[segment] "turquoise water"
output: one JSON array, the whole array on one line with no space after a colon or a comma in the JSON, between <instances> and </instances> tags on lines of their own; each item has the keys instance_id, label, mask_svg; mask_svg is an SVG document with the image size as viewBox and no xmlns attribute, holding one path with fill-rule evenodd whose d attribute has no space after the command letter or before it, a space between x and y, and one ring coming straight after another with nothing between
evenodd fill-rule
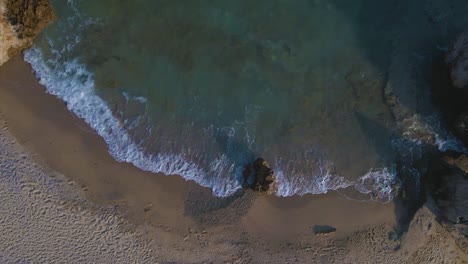
<instances>
[{"instance_id":1,"label":"turquoise water","mask_svg":"<svg viewBox=\"0 0 468 264\"><path fill-rule=\"evenodd\" d=\"M383 199L388 199L395 176L395 154L391 142L397 132L394 116L384 101L384 89L388 84L388 70L398 31L404 23L395 19L410 8L406 1L335 1L277 0L201 1L164 0L152 1L103 0L57 1L53 3L59 19L46 30L26 56L41 81L49 91L66 101L70 110L86 120L108 143L110 152L117 160L130 162L145 170L179 175L213 189L215 195L226 196L240 188L242 168L257 157L264 157L275 171L278 183L276 193L283 196L310 193L323 193L330 189L353 187L363 193L373 193Z\"/></svg>"}]
</instances>

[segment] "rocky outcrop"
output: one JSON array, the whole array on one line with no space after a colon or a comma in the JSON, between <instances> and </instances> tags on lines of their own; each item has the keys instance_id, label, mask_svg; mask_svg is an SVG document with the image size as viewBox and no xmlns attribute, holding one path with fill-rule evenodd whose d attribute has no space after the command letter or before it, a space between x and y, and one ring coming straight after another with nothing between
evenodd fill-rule
<instances>
[{"instance_id":1,"label":"rocky outcrop","mask_svg":"<svg viewBox=\"0 0 468 264\"><path fill-rule=\"evenodd\" d=\"M456 119L454 123L454 133L461 141L465 143L465 145L468 145L468 111L463 111L465 112L460 113ZM468 97L467 99L467 106L468 104Z\"/></svg>"},{"instance_id":2,"label":"rocky outcrop","mask_svg":"<svg viewBox=\"0 0 468 264\"><path fill-rule=\"evenodd\" d=\"M447 228L455 239L458 246L468 254L468 156L462 148L458 153L454 151L445 153L436 152L431 157L427 173L421 173L426 176L422 178L425 201L425 206L430 209L440 223ZM460 35L455 41L452 47L445 56L445 62L436 60L432 76L439 76L433 80L432 94L434 102L438 107L442 116L442 122L467 148L468 144L468 32Z\"/></svg>"},{"instance_id":3,"label":"rocky outcrop","mask_svg":"<svg viewBox=\"0 0 468 264\"><path fill-rule=\"evenodd\" d=\"M452 48L446 56L446 63L450 66L453 85L458 88L468 88L468 31L460 35L454 43Z\"/></svg>"},{"instance_id":4,"label":"rocky outcrop","mask_svg":"<svg viewBox=\"0 0 468 264\"><path fill-rule=\"evenodd\" d=\"M262 158L257 158L253 163L247 164L244 170L243 174L244 178L243 187L247 189L251 189L255 191L262 192L272 192L275 179L274 173L272 169L270 169L266 161Z\"/></svg>"},{"instance_id":5,"label":"rocky outcrop","mask_svg":"<svg viewBox=\"0 0 468 264\"><path fill-rule=\"evenodd\" d=\"M0 0L0 65L18 53L32 45L34 37L49 23L54 19L54 12L50 0Z\"/></svg>"},{"instance_id":6,"label":"rocky outcrop","mask_svg":"<svg viewBox=\"0 0 468 264\"><path fill-rule=\"evenodd\" d=\"M447 228L453 230L452 234L456 240L457 244L468 252L468 156L463 154L456 157L451 157L447 155L443 157L437 162L433 164L431 171L429 175L428 188L429 199L427 205L433 212L441 222L445 224Z\"/></svg>"},{"instance_id":7,"label":"rocky outcrop","mask_svg":"<svg viewBox=\"0 0 468 264\"><path fill-rule=\"evenodd\" d=\"M468 156L464 155L460 155L459 157L453 157L445 156L438 162L434 164L431 172L429 184L429 192L436 206L438 216L454 224L458 222L468 221Z\"/></svg>"},{"instance_id":8,"label":"rocky outcrop","mask_svg":"<svg viewBox=\"0 0 468 264\"><path fill-rule=\"evenodd\" d=\"M432 72L433 80L432 78L433 87L432 91L433 99L442 114L443 121L448 129L460 140L468 147L468 32L460 35L454 42L451 49L445 55L445 65L438 66L434 66ZM434 76L440 76L435 79ZM435 65L440 64L436 62Z\"/></svg>"}]
</instances>

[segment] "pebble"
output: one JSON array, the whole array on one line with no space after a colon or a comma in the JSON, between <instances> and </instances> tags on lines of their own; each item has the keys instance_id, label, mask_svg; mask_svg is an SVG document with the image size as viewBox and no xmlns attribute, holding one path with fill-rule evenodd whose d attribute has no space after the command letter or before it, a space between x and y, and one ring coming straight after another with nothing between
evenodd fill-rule
<instances>
[{"instance_id":1,"label":"pebble","mask_svg":"<svg viewBox=\"0 0 468 264\"><path fill-rule=\"evenodd\" d=\"M144 208L144 212L146 212L146 213L150 211L152 206L152 203L147 203L145 207Z\"/></svg>"}]
</instances>

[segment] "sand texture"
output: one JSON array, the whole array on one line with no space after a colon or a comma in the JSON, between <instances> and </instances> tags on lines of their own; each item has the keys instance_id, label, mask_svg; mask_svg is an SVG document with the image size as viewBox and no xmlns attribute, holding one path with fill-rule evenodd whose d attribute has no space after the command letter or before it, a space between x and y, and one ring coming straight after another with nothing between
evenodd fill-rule
<instances>
[{"instance_id":1,"label":"sand texture","mask_svg":"<svg viewBox=\"0 0 468 264\"><path fill-rule=\"evenodd\" d=\"M0 263L154 263L155 260L147 246L139 240L134 233L125 231L121 228L126 222L111 209L97 208L83 199L73 181L69 181L60 174L44 168L32 161L28 153L21 149L7 132L2 130L0 134L0 195L1 199L0 208Z\"/></svg>"}]
</instances>

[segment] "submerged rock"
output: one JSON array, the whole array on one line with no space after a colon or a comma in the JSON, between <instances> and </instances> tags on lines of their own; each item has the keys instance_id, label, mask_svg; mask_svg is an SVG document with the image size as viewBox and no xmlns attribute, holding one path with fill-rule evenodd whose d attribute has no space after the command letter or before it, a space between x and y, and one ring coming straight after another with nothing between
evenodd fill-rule
<instances>
[{"instance_id":1,"label":"submerged rock","mask_svg":"<svg viewBox=\"0 0 468 264\"><path fill-rule=\"evenodd\" d=\"M23 50L31 47L35 36L49 23L53 20L55 16L50 0L0 0L0 65Z\"/></svg>"},{"instance_id":2,"label":"submerged rock","mask_svg":"<svg viewBox=\"0 0 468 264\"><path fill-rule=\"evenodd\" d=\"M266 161L262 158L257 158L253 163L247 164L244 170L243 174L244 178L243 187L249 189L256 191L263 192L272 192L272 187L274 183L275 179L274 173L272 169L270 169Z\"/></svg>"}]
</instances>

